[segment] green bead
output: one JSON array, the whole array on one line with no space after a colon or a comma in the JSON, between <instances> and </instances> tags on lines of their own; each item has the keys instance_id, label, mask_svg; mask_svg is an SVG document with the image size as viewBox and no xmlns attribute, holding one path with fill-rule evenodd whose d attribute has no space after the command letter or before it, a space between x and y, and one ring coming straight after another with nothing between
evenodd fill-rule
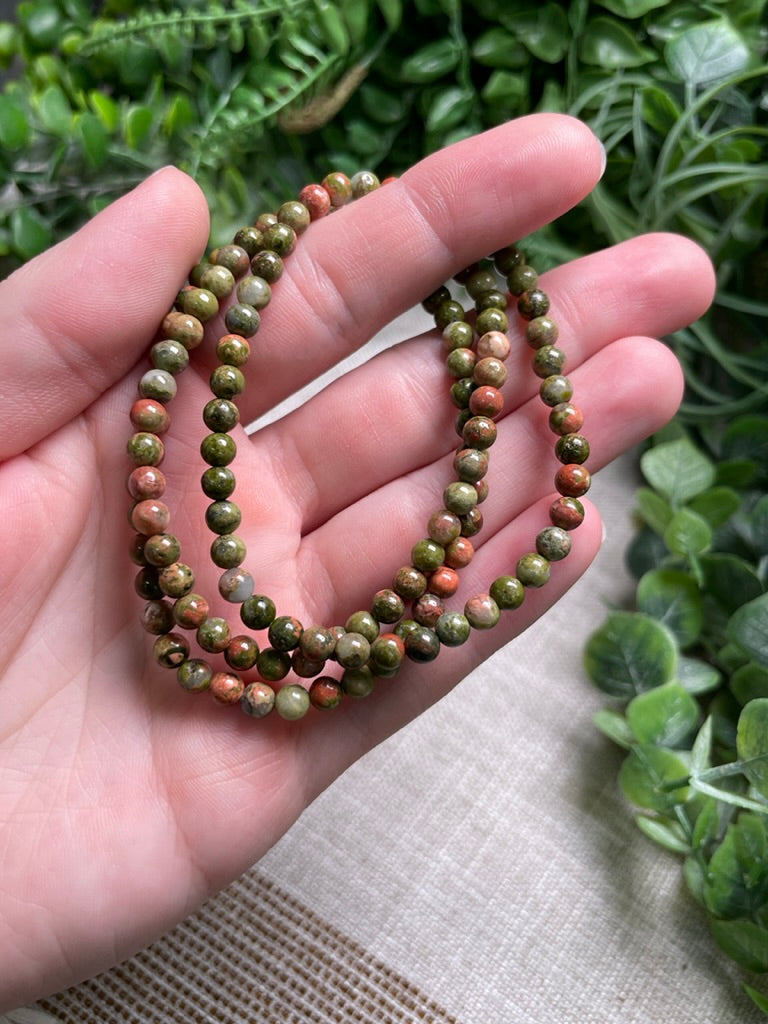
<instances>
[{"instance_id":1,"label":"green bead","mask_svg":"<svg viewBox=\"0 0 768 1024\"><path fill-rule=\"evenodd\" d=\"M277 223L267 228L264 232L264 244L267 250L275 251L281 258L289 255L295 248L297 239L296 234L292 227L284 223Z\"/></svg>"},{"instance_id":2,"label":"green bead","mask_svg":"<svg viewBox=\"0 0 768 1024\"><path fill-rule=\"evenodd\" d=\"M195 658L186 660L177 670L177 679L181 687L188 692L197 693L202 692L208 689L213 675L213 670L209 664L203 660Z\"/></svg>"},{"instance_id":3,"label":"green bead","mask_svg":"<svg viewBox=\"0 0 768 1024\"><path fill-rule=\"evenodd\" d=\"M550 303L548 295L540 289L535 288L524 292L520 295L517 305L518 311L521 317L526 320L534 319L544 315L549 311Z\"/></svg>"},{"instance_id":4,"label":"green bead","mask_svg":"<svg viewBox=\"0 0 768 1024\"><path fill-rule=\"evenodd\" d=\"M550 576L550 564L548 559L537 553L527 553L517 562L516 574L521 583L526 587L537 588L546 584Z\"/></svg>"},{"instance_id":5,"label":"green bead","mask_svg":"<svg viewBox=\"0 0 768 1024\"><path fill-rule=\"evenodd\" d=\"M543 402L548 406L553 407L562 403L569 402L573 394L573 388L570 380L566 377L558 374L550 376L543 380L540 389L540 395Z\"/></svg>"},{"instance_id":6,"label":"green bead","mask_svg":"<svg viewBox=\"0 0 768 1024\"><path fill-rule=\"evenodd\" d=\"M358 611L349 616L345 623L344 629L349 633L358 633L365 637L369 643L373 642L379 634L379 626L375 617L368 611Z\"/></svg>"},{"instance_id":7,"label":"green bead","mask_svg":"<svg viewBox=\"0 0 768 1024\"><path fill-rule=\"evenodd\" d=\"M281 205L277 212L278 222L286 225L292 229L296 234L301 234L309 227L310 221L310 214L308 208L301 202L297 200L289 200Z\"/></svg>"},{"instance_id":8,"label":"green bead","mask_svg":"<svg viewBox=\"0 0 768 1024\"><path fill-rule=\"evenodd\" d=\"M414 629L410 630L405 637L403 637L406 655L413 661L419 663L431 662L438 656L440 648L440 641L436 633L428 627L416 624Z\"/></svg>"},{"instance_id":9,"label":"green bead","mask_svg":"<svg viewBox=\"0 0 768 1024\"><path fill-rule=\"evenodd\" d=\"M476 354L472 349L466 348L456 348L450 352L446 360L446 367L450 375L458 378L471 377L477 360Z\"/></svg>"},{"instance_id":10,"label":"green bead","mask_svg":"<svg viewBox=\"0 0 768 1024\"><path fill-rule=\"evenodd\" d=\"M370 669L366 668L349 668L342 674L341 681L341 685L344 691L348 696L358 698L368 697L373 690L375 685L375 679Z\"/></svg>"},{"instance_id":11,"label":"green bead","mask_svg":"<svg viewBox=\"0 0 768 1024\"><path fill-rule=\"evenodd\" d=\"M205 598L198 594L188 593L174 602L173 609L173 616L177 625L185 629L197 629L207 619L210 609L208 603Z\"/></svg>"},{"instance_id":12,"label":"green bead","mask_svg":"<svg viewBox=\"0 0 768 1024\"><path fill-rule=\"evenodd\" d=\"M443 502L446 509L458 516L464 515L478 504L478 495L474 486L468 482L456 481L448 485L443 491Z\"/></svg>"},{"instance_id":13,"label":"green bead","mask_svg":"<svg viewBox=\"0 0 768 1024\"><path fill-rule=\"evenodd\" d=\"M271 299L271 289L269 284L264 278L253 275L248 275L241 280L237 287L237 297L239 302L244 303L258 310L264 309Z\"/></svg>"},{"instance_id":14,"label":"green bead","mask_svg":"<svg viewBox=\"0 0 768 1024\"><path fill-rule=\"evenodd\" d=\"M435 626L435 631L441 643L449 647L459 646L468 640L471 630L470 623L465 615L456 611L447 611L439 617Z\"/></svg>"},{"instance_id":15,"label":"green bead","mask_svg":"<svg viewBox=\"0 0 768 1024\"><path fill-rule=\"evenodd\" d=\"M141 431L133 434L127 443L126 450L131 460L135 466L158 466L163 460L165 452L163 441L153 433Z\"/></svg>"},{"instance_id":16,"label":"green bead","mask_svg":"<svg viewBox=\"0 0 768 1024\"><path fill-rule=\"evenodd\" d=\"M559 374L565 365L566 357L565 353L560 349L552 345L544 345L537 349L534 356L532 364L534 373L541 378Z\"/></svg>"},{"instance_id":17,"label":"green bead","mask_svg":"<svg viewBox=\"0 0 768 1024\"><path fill-rule=\"evenodd\" d=\"M405 607L403 599L392 589L384 589L377 592L372 599L371 613L378 622L390 624L398 621L404 613Z\"/></svg>"},{"instance_id":18,"label":"green bead","mask_svg":"<svg viewBox=\"0 0 768 1024\"><path fill-rule=\"evenodd\" d=\"M240 538L233 534L217 536L211 544L210 555L213 562L217 567L225 569L235 568L242 564L246 556L246 543Z\"/></svg>"},{"instance_id":19,"label":"green bead","mask_svg":"<svg viewBox=\"0 0 768 1024\"><path fill-rule=\"evenodd\" d=\"M232 638L225 652L225 659L228 665L237 671L246 671L250 669L256 664L259 652L259 646L252 637L245 635L239 635Z\"/></svg>"},{"instance_id":20,"label":"green bead","mask_svg":"<svg viewBox=\"0 0 768 1024\"><path fill-rule=\"evenodd\" d=\"M352 198L357 199L369 194L380 187L380 181L376 174L368 170L362 170L355 173L351 178Z\"/></svg>"},{"instance_id":21,"label":"green bead","mask_svg":"<svg viewBox=\"0 0 768 1024\"><path fill-rule=\"evenodd\" d=\"M264 244L263 233L255 226L250 225L243 227L236 232L233 241L234 245L243 249L247 253L249 257L254 257L258 252L264 248Z\"/></svg>"},{"instance_id":22,"label":"green bead","mask_svg":"<svg viewBox=\"0 0 768 1024\"><path fill-rule=\"evenodd\" d=\"M265 595L254 595L241 604L240 616L244 624L250 628L257 630L266 629L274 619L276 614L275 603Z\"/></svg>"},{"instance_id":23,"label":"green bead","mask_svg":"<svg viewBox=\"0 0 768 1024\"><path fill-rule=\"evenodd\" d=\"M471 273L465 284L466 290L474 301L482 294L497 288L497 279L495 274L492 270L481 267Z\"/></svg>"},{"instance_id":24,"label":"green bead","mask_svg":"<svg viewBox=\"0 0 768 1024\"><path fill-rule=\"evenodd\" d=\"M444 563L445 555L445 551L443 547L430 539L426 538L416 543L412 549L411 556L412 563L415 568L421 572L426 573L432 572Z\"/></svg>"},{"instance_id":25,"label":"green bead","mask_svg":"<svg viewBox=\"0 0 768 1024\"><path fill-rule=\"evenodd\" d=\"M199 282L200 286L210 291L219 299L224 298L231 294L235 286L235 277L232 271L223 265L209 265L201 273Z\"/></svg>"},{"instance_id":26,"label":"green bead","mask_svg":"<svg viewBox=\"0 0 768 1024\"><path fill-rule=\"evenodd\" d=\"M482 416L471 416L466 422L462 431L462 437L467 447L485 450L494 444L497 437L497 427L494 421L488 417Z\"/></svg>"},{"instance_id":27,"label":"green bead","mask_svg":"<svg viewBox=\"0 0 768 1024\"><path fill-rule=\"evenodd\" d=\"M534 268L524 264L518 264L511 269L507 276L507 286L509 290L513 295L518 296L528 290L535 288L538 282L538 274Z\"/></svg>"},{"instance_id":28,"label":"green bead","mask_svg":"<svg viewBox=\"0 0 768 1024\"><path fill-rule=\"evenodd\" d=\"M444 302L449 301L451 297L450 292L445 285L441 285L433 292L422 301L422 307L429 315L434 315L439 307Z\"/></svg>"},{"instance_id":29,"label":"green bead","mask_svg":"<svg viewBox=\"0 0 768 1024\"><path fill-rule=\"evenodd\" d=\"M241 370L235 366L221 365L214 369L210 377L210 387L216 397L229 399L243 392L245 388L245 378Z\"/></svg>"},{"instance_id":30,"label":"green bead","mask_svg":"<svg viewBox=\"0 0 768 1024\"><path fill-rule=\"evenodd\" d=\"M249 344L245 337L237 333L231 333L223 336L217 343L216 349L217 355L222 363L237 367L245 365L250 357L251 349Z\"/></svg>"},{"instance_id":31,"label":"green bead","mask_svg":"<svg viewBox=\"0 0 768 1024\"><path fill-rule=\"evenodd\" d=\"M493 254L494 263L499 272L505 275L509 274L514 268L524 262L524 257L522 252L513 245L502 248Z\"/></svg>"},{"instance_id":32,"label":"green bead","mask_svg":"<svg viewBox=\"0 0 768 1024\"><path fill-rule=\"evenodd\" d=\"M267 228L271 227L278 223L277 216L274 212L264 212L260 214L255 223L255 227L264 233Z\"/></svg>"},{"instance_id":33,"label":"green bead","mask_svg":"<svg viewBox=\"0 0 768 1024\"><path fill-rule=\"evenodd\" d=\"M464 613L471 627L478 630L490 629L498 623L500 616L500 610L494 599L489 594L481 593L473 596L465 604Z\"/></svg>"},{"instance_id":34,"label":"green bead","mask_svg":"<svg viewBox=\"0 0 768 1024\"><path fill-rule=\"evenodd\" d=\"M184 345L177 341L166 339L155 343L150 350L150 360L156 369L164 370L176 376L185 370L189 364L189 354Z\"/></svg>"},{"instance_id":35,"label":"green bead","mask_svg":"<svg viewBox=\"0 0 768 1024\"><path fill-rule=\"evenodd\" d=\"M250 257L248 253L242 246L234 244L227 244L214 249L208 257L211 264L224 267L230 271L236 279L246 273L250 265Z\"/></svg>"},{"instance_id":36,"label":"green bead","mask_svg":"<svg viewBox=\"0 0 768 1024\"><path fill-rule=\"evenodd\" d=\"M202 489L206 496L216 501L226 499L235 491L236 481L233 471L222 466L213 466L202 474L201 481Z\"/></svg>"},{"instance_id":37,"label":"green bead","mask_svg":"<svg viewBox=\"0 0 768 1024\"><path fill-rule=\"evenodd\" d=\"M484 450L473 448L465 448L458 451L454 458L454 468L460 480L470 483L476 483L486 476L489 468L490 460L488 452Z\"/></svg>"},{"instance_id":38,"label":"green bead","mask_svg":"<svg viewBox=\"0 0 768 1024\"><path fill-rule=\"evenodd\" d=\"M477 314L475 325L476 330L479 336L492 331L498 331L503 332L507 331L509 324L507 315L505 311L494 307L490 307Z\"/></svg>"},{"instance_id":39,"label":"green bead","mask_svg":"<svg viewBox=\"0 0 768 1024\"><path fill-rule=\"evenodd\" d=\"M508 304L506 294L499 290L493 289L479 295L475 301L475 306L476 312L480 313L487 309L493 308L505 311Z\"/></svg>"},{"instance_id":40,"label":"green bead","mask_svg":"<svg viewBox=\"0 0 768 1024\"><path fill-rule=\"evenodd\" d=\"M219 304L215 295L209 290L192 286L187 286L180 291L177 297L176 304L180 311L195 317L204 323L212 319L219 312Z\"/></svg>"},{"instance_id":41,"label":"green bead","mask_svg":"<svg viewBox=\"0 0 768 1024\"><path fill-rule=\"evenodd\" d=\"M139 383L138 390L141 397L147 399L153 399L166 404L173 399L177 392L177 384L172 374L165 370L153 368L142 375Z\"/></svg>"},{"instance_id":42,"label":"green bead","mask_svg":"<svg viewBox=\"0 0 768 1024\"><path fill-rule=\"evenodd\" d=\"M460 348L471 348L474 341L475 332L472 326L463 320L457 320L450 323L443 329L442 336L446 349L449 351Z\"/></svg>"},{"instance_id":43,"label":"green bead","mask_svg":"<svg viewBox=\"0 0 768 1024\"><path fill-rule=\"evenodd\" d=\"M287 684L279 689L275 696L275 703L274 708L278 715L285 720L294 721L304 717L311 706L308 691L299 684Z\"/></svg>"},{"instance_id":44,"label":"green bead","mask_svg":"<svg viewBox=\"0 0 768 1024\"><path fill-rule=\"evenodd\" d=\"M231 640L230 628L226 620L219 617L209 617L197 629L196 636L199 646L205 651L211 653L222 653L226 648Z\"/></svg>"},{"instance_id":45,"label":"green bead","mask_svg":"<svg viewBox=\"0 0 768 1024\"><path fill-rule=\"evenodd\" d=\"M555 445L555 453L558 460L564 464L583 464L590 456L590 446L588 440L580 434L570 433L559 437Z\"/></svg>"},{"instance_id":46,"label":"green bead","mask_svg":"<svg viewBox=\"0 0 768 1024\"><path fill-rule=\"evenodd\" d=\"M251 717L258 718L266 717L274 708L276 695L274 690L266 683L257 681L246 686L240 701L242 710Z\"/></svg>"},{"instance_id":47,"label":"green bead","mask_svg":"<svg viewBox=\"0 0 768 1024\"><path fill-rule=\"evenodd\" d=\"M370 661L371 667L375 670L383 670L387 672L395 672L400 666L404 657L404 644L401 638L393 633L379 635L371 645Z\"/></svg>"},{"instance_id":48,"label":"green bead","mask_svg":"<svg viewBox=\"0 0 768 1024\"><path fill-rule=\"evenodd\" d=\"M289 616L280 616L273 619L268 628L268 638L271 645L276 651L290 651L298 647L304 627L296 618Z\"/></svg>"},{"instance_id":49,"label":"green bead","mask_svg":"<svg viewBox=\"0 0 768 1024\"><path fill-rule=\"evenodd\" d=\"M235 503L228 500L222 500L215 502L208 506L205 513L206 523L210 530L219 534L225 534L233 532L240 525L242 516L239 508Z\"/></svg>"},{"instance_id":50,"label":"green bead","mask_svg":"<svg viewBox=\"0 0 768 1024\"><path fill-rule=\"evenodd\" d=\"M538 554L542 556L549 561L558 561L563 559L570 553L572 542L570 536L564 529L555 526L551 526L540 531L536 538L536 547Z\"/></svg>"},{"instance_id":51,"label":"green bead","mask_svg":"<svg viewBox=\"0 0 768 1024\"><path fill-rule=\"evenodd\" d=\"M158 567L166 567L180 558L181 546L177 537L167 533L160 533L146 538L143 549L143 553L146 563Z\"/></svg>"},{"instance_id":52,"label":"green bead","mask_svg":"<svg viewBox=\"0 0 768 1024\"><path fill-rule=\"evenodd\" d=\"M366 664L370 655L370 643L366 637L359 633L346 632L337 639L334 656L340 665L345 668L360 668Z\"/></svg>"},{"instance_id":53,"label":"green bead","mask_svg":"<svg viewBox=\"0 0 768 1024\"><path fill-rule=\"evenodd\" d=\"M505 610L512 610L518 608L523 602L525 595L525 590L519 579L511 575L504 575L495 579L491 585L489 593L500 609Z\"/></svg>"},{"instance_id":54,"label":"green bead","mask_svg":"<svg viewBox=\"0 0 768 1024\"><path fill-rule=\"evenodd\" d=\"M466 315L463 306L457 301L453 299L447 299L440 304L434 313L434 317L437 328L442 331L451 323L457 321L464 321Z\"/></svg>"},{"instance_id":55,"label":"green bead","mask_svg":"<svg viewBox=\"0 0 768 1024\"><path fill-rule=\"evenodd\" d=\"M475 383L470 376L465 376L455 381L451 386L449 394L452 402L458 409L463 410L468 409L470 398L476 387Z\"/></svg>"},{"instance_id":56,"label":"green bead","mask_svg":"<svg viewBox=\"0 0 768 1024\"><path fill-rule=\"evenodd\" d=\"M530 320L526 327L526 339L528 343L532 348L537 349L543 346L554 345L558 339L559 333L558 326L552 319L547 316L541 316Z\"/></svg>"},{"instance_id":57,"label":"green bead","mask_svg":"<svg viewBox=\"0 0 768 1024\"><path fill-rule=\"evenodd\" d=\"M225 433L233 429L240 422L240 414L237 405L226 399L214 398L205 405L203 412L203 419L206 426L212 431L219 433Z\"/></svg>"},{"instance_id":58,"label":"green bead","mask_svg":"<svg viewBox=\"0 0 768 1024\"><path fill-rule=\"evenodd\" d=\"M169 633L157 637L153 646L154 657L160 666L167 668L177 668L187 659L189 652L189 647L185 638L179 634Z\"/></svg>"},{"instance_id":59,"label":"green bead","mask_svg":"<svg viewBox=\"0 0 768 1024\"><path fill-rule=\"evenodd\" d=\"M193 571L189 565L177 561L163 567L158 574L158 584L162 593L169 597L178 598L184 596L194 588L195 578Z\"/></svg>"},{"instance_id":60,"label":"green bead","mask_svg":"<svg viewBox=\"0 0 768 1024\"><path fill-rule=\"evenodd\" d=\"M275 283L282 275L284 271L284 264L282 259L276 252L269 250L265 250L255 254L251 262L251 269L254 275L261 277L270 285Z\"/></svg>"},{"instance_id":61,"label":"green bead","mask_svg":"<svg viewBox=\"0 0 768 1024\"><path fill-rule=\"evenodd\" d=\"M405 601L416 599L426 591L427 581L423 573L412 566L403 566L397 572L393 580L392 589Z\"/></svg>"},{"instance_id":62,"label":"green bead","mask_svg":"<svg viewBox=\"0 0 768 1024\"><path fill-rule=\"evenodd\" d=\"M237 453L237 444L229 434L223 433L213 433L206 436L201 443L200 452L204 461L212 466L225 466L232 462Z\"/></svg>"},{"instance_id":63,"label":"green bead","mask_svg":"<svg viewBox=\"0 0 768 1024\"><path fill-rule=\"evenodd\" d=\"M429 538L444 548L460 535L461 529L461 521L456 514L445 509L441 509L432 514L428 522L428 528Z\"/></svg>"},{"instance_id":64,"label":"green bead","mask_svg":"<svg viewBox=\"0 0 768 1024\"><path fill-rule=\"evenodd\" d=\"M268 682L280 681L288 675L291 665L290 655L286 652L275 650L271 648L266 648L259 653L257 661L257 671Z\"/></svg>"},{"instance_id":65,"label":"green bead","mask_svg":"<svg viewBox=\"0 0 768 1024\"><path fill-rule=\"evenodd\" d=\"M394 628L393 632L404 641L408 635L421 628L417 622L411 618L401 620Z\"/></svg>"},{"instance_id":66,"label":"green bead","mask_svg":"<svg viewBox=\"0 0 768 1024\"><path fill-rule=\"evenodd\" d=\"M326 660L332 656L336 645L336 637L332 631L323 627L313 626L304 630L300 639L300 649L306 658L319 662Z\"/></svg>"},{"instance_id":67,"label":"green bead","mask_svg":"<svg viewBox=\"0 0 768 1024\"><path fill-rule=\"evenodd\" d=\"M227 311L225 315L225 324L229 332L249 338L256 334L260 325L260 315L257 309L245 303L234 303Z\"/></svg>"},{"instance_id":68,"label":"green bead","mask_svg":"<svg viewBox=\"0 0 768 1024\"><path fill-rule=\"evenodd\" d=\"M172 310L165 317L161 326L162 333L166 338L180 342L189 351L200 345L204 336L204 328L202 323L195 317L177 310Z\"/></svg>"}]
</instances>

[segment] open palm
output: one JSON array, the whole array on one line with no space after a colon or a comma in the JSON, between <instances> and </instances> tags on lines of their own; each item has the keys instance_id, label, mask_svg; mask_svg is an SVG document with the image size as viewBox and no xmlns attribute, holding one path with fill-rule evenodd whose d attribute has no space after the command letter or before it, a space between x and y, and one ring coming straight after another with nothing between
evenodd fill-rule
<instances>
[{"instance_id":1,"label":"open palm","mask_svg":"<svg viewBox=\"0 0 768 1024\"><path fill-rule=\"evenodd\" d=\"M123 958L171 926L263 854L320 790L357 757L437 699L486 656L532 622L581 575L599 546L602 527L593 509L546 589L530 592L522 608L429 666L408 666L366 701L347 701L339 711L288 724L273 716L261 722L184 693L150 656L151 643L140 627L127 552L125 439L142 355L207 237L204 200L191 180L169 168L106 210L76 236L32 262L0 286L5 323L0 350L0 609L0 1011L75 981ZM404 342L338 380L286 418L239 440L238 489L250 570L281 613L329 626L364 608L407 558L450 477L454 418L435 335ZM462 267L561 214L595 186L600 167L599 147L587 128L567 118L544 114L512 123L434 155L401 179L312 227L289 262L254 343L251 384L241 404L243 422L254 419L332 365ZM646 236L555 270L545 277L597 469L671 416L680 397L680 373L668 349L650 340L696 318L711 300L712 274L704 254L682 238ZM472 594L515 563L545 523L552 485L551 448L527 363L531 353L522 343L512 355L483 531L459 594ZM201 408L210 395L204 356L182 379L164 464L184 558L200 570L204 593L216 588L203 569L209 540L200 485Z\"/></svg>"}]
</instances>

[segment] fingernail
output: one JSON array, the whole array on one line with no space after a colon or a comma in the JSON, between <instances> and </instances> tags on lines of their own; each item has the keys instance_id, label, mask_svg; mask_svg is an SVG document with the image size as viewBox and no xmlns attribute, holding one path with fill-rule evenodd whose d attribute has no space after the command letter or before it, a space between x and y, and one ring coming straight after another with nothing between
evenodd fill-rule
<instances>
[{"instance_id":1,"label":"fingernail","mask_svg":"<svg viewBox=\"0 0 768 1024\"><path fill-rule=\"evenodd\" d=\"M602 178L607 166L607 151L605 145L598 139L599 144L601 152L601 164L600 173L599 177Z\"/></svg>"}]
</instances>

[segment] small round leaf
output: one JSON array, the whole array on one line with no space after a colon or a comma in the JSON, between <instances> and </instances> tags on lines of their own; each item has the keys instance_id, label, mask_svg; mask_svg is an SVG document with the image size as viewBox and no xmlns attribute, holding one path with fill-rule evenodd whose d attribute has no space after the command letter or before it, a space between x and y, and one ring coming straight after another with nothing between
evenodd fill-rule
<instances>
[{"instance_id":1,"label":"small round leaf","mask_svg":"<svg viewBox=\"0 0 768 1024\"><path fill-rule=\"evenodd\" d=\"M655 569L645 574L639 582L637 590L637 603L640 611L658 620L668 627L676 637L681 648L688 647L698 639L702 628L704 618L700 593L693 578L685 572L668 569Z\"/></svg>"},{"instance_id":2,"label":"small round leaf","mask_svg":"<svg viewBox=\"0 0 768 1024\"><path fill-rule=\"evenodd\" d=\"M676 674L678 651L674 638L667 628L652 618L641 613L617 611L610 614L604 623L588 639L584 653L586 671L590 679L605 692L618 697L632 697L673 680Z\"/></svg>"}]
</instances>

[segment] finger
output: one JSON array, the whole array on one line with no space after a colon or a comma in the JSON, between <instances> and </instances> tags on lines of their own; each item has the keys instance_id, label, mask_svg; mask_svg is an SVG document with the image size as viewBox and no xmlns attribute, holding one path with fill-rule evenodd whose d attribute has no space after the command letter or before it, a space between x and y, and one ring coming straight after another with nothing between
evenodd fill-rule
<instances>
[{"instance_id":1,"label":"finger","mask_svg":"<svg viewBox=\"0 0 768 1024\"><path fill-rule=\"evenodd\" d=\"M288 260L286 272L274 288L274 301L264 312L261 328L253 343L257 352L269 352L269 374L262 389L252 389L241 403L245 419L251 420L344 357L400 312L413 306L459 269L564 213L593 189L602 171L602 152L599 142L584 124L566 116L546 114L519 119L431 155L393 182L312 225Z\"/></svg>"},{"instance_id":2,"label":"finger","mask_svg":"<svg viewBox=\"0 0 768 1024\"><path fill-rule=\"evenodd\" d=\"M0 347L0 460L26 449L77 415L132 367L154 333L190 266L198 259L206 243L208 220L204 199L192 179L172 168L165 168L107 208L73 236L26 264L0 285L0 297L5 317L4 341Z\"/></svg>"},{"instance_id":3,"label":"finger","mask_svg":"<svg viewBox=\"0 0 768 1024\"><path fill-rule=\"evenodd\" d=\"M255 450L270 457L276 454L282 469L282 484L298 508L303 508L305 533L364 495L440 457L459 442L454 427L457 409L451 404L442 343L434 333L387 351L336 382L281 421L253 435ZM544 276L541 283L552 299L552 315L560 327L560 343L567 355L566 372L570 375L577 366L607 344L625 334L662 336L697 318L710 303L714 279L706 253L684 238L668 235L644 236L564 266ZM510 332L514 348L507 363L509 378L504 390L507 415L532 396L540 383L530 369L532 352L522 339L519 323Z\"/></svg>"}]
</instances>

